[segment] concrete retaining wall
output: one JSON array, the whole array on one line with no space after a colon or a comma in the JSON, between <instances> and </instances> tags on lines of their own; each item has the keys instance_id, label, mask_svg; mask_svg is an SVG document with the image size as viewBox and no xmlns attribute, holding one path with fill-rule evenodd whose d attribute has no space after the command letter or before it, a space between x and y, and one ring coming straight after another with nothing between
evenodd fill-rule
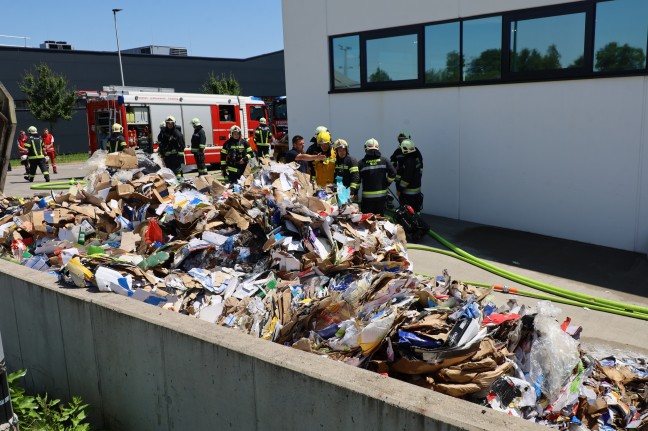
<instances>
[{"instance_id":1,"label":"concrete retaining wall","mask_svg":"<svg viewBox=\"0 0 648 431\"><path fill-rule=\"evenodd\" d=\"M95 425L113 430L205 430L209 429L274 430L322 429L329 430L463 430L542 429L537 426L488 409L373 373L245 335L239 332L173 313L121 296L58 286L54 277L2 261L0 265L0 326L9 370L28 368L27 384L30 391L45 391L64 400L78 394L93 407L91 417Z\"/></svg>"}]
</instances>

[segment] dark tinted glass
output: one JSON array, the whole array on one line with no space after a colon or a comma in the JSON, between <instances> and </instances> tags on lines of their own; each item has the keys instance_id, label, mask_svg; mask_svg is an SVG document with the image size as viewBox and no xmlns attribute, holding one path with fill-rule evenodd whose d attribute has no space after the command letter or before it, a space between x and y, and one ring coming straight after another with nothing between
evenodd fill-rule
<instances>
[{"instance_id":1,"label":"dark tinted glass","mask_svg":"<svg viewBox=\"0 0 648 431\"><path fill-rule=\"evenodd\" d=\"M366 44L367 58L367 82L383 82L405 80L412 80L418 78L418 61L417 34L406 35L367 40Z\"/></svg>"},{"instance_id":2,"label":"dark tinted glass","mask_svg":"<svg viewBox=\"0 0 648 431\"><path fill-rule=\"evenodd\" d=\"M334 76L334 88L338 89L349 88L360 88L360 58L359 35L335 38L332 40Z\"/></svg>"},{"instance_id":3,"label":"dark tinted glass","mask_svg":"<svg viewBox=\"0 0 648 431\"><path fill-rule=\"evenodd\" d=\"M511 72L554 70L584 66L585 13L570 14L515 21L511 22Z\"/></svg>"},{"instance_id":4,"label":"dark tinted glass","mask_svg":"<svg viewBox=\"0 0 648 431\"><path fill-rule=\"evenodd\" d=\"M458 21L450 23L427 26L425 29L425 83L431 83L454 82L459 81L460 75L460 25Z\"/></svg>"},{"instance_id":5,"label":"dark tinted glass","mask_svg":"<svg viewBox=\"0 0 648 431\"><path fill-rule=\"evenodd\" d=\"M463 73L465 81L496 79L501 78L501 50L502 38L501 34L502 24L502 18L499 16L486 18L470 20L466 20L463 25L463 53L465 61Z\"/></svg>"},{"instance_id":6,"label":"dark tinted glass","mask_svg":"<svg viewBox=\"0 0 648 431\"><path fill-rule=\"evenodd\" d=\"M648 38L648 0L615 0L598 3L596 9L595 41L594 45L594 71L598 72L642 69L646 67L646 46Z\"/></svg>"}]
</instances>

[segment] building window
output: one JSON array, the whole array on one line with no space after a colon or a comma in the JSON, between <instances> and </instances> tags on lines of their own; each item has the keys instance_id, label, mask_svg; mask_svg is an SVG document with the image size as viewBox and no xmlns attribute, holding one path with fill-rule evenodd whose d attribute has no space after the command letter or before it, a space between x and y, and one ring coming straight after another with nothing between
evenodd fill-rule
<instances>
[{"instance_id":1,"label":"building window","mask_svg":"<svg viewBox=\"0 0 648 431\"><path fill-rule=\"evenodd\" d=\"M425 28L425 83L443 83L456 82L460 80L461 61L460 60L460 22L447 23L427 26Z\"/></svg>"},{"instance_id":2,"label":"building window","mask_svg":"<svg viewBox=\"0 0 648 431\"><path fill-rule=\"evenodd\" d=\"M360 88L360 47L359 36L354 36L340 37L332 39L333 67L333 87L337 89L354 88Z\"/></svg>"},{"instance_id":3,"label":"building window","mask_svg":"<svg viewBox=\"0 0 648 431\"><path fill-rule=\"evenodd\" d=\"M430 22L329 37L331 91L352 91L426 88L432 86L458 86L482 84L512 83L610 76L648 75L648 0L583 0L530 8L507 11L497 14L461 18L436 23Z\"/></svg>"},{"instance_id":4,"label":"building window","mask_svg":"<svg viewBox=\"0 0 648 431\"><path fill-rule=\"evenodd\" d=\"M644 0L617 0L601 2L596 5L596 20L594 50L594 72L607 72L642 69L646 69L646 54L648 35L648 2Z\"/></svg>"},{"instance_id":5,"label":"building window","mask_svg":"<svg viewBox=\"0 0 648 431\"><path fill-rule=\"evenodd\" d=\"M366 81L369 83L375 83L395 81L414 80L418 79L418 34L408 34L406 35L366 40Z\"/></svg>"},{"instance_id":6,"label":"building window","mask_svg":"<svg viewBox=\"0 0 648 431\"><path fill-rule=\"evenodd\" d=\"M499 16L469 20L463 21L463 56L464 60L463 73L463 77L464 81L475 81L499 79L501 75L502 16Z\"/></svg>"},{"instance_id":7,"label":"building window","mask_svg":"<svg viewBox=\"0 0 648 431\"><path fill-rule=\"evenodd\" d=\"M510 24L510 72L526 72L575 68L582 68L584 64L585 31L586 13L578 13L529 19L513 20Z\"/></svg>"}]
</instances>

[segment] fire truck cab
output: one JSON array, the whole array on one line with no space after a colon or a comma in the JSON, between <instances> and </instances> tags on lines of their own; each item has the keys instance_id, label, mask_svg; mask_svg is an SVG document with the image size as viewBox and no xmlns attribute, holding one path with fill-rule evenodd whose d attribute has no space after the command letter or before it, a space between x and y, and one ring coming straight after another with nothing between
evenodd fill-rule
<instances>
[{"instance_id":1,"label":"fire truck cab","mask_svg":"<svg viewBox=\"0 0 648 431\"><path fill-rule=\"evenodd\" d=\"M176 125L184 135L186 144L185 153L185 165L196 164L191 151L191 136L194 130L190 120L199 118L206 134L205 164L220 165L220 151L224 143L229 137L229 129L236 124L242 129L242 135L251 139L261 117L268 117L265 103L259 98L242 96L186 93L176 93L171 89L159 89L120 87L104 87L103 91L78 91L78 96L86 101L87 122L90 155L98 149L104 149L113 123L120 123L124 129L123 133L129 146L139 146L151 152L157 149L157 138L160 131L160 124L170 115L176 118Z\"/></svg>"}]
</instances>

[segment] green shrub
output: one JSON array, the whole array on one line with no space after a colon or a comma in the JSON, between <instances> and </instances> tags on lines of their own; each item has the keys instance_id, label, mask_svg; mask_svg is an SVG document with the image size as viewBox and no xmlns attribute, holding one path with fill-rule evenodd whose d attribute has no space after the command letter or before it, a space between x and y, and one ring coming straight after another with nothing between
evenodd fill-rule
<instances>
[{"instance_id":1,"label":"green shrub","mask_svg":"<svg viewBox=\"0 0 648 431\"><path fill-rule=\"evenodd\" d=\"M11 399L14 412L19 416L19 428L23 431L87 431L91 429L89 424L85 423L86 417L85 409L89 406L83 403L81 397L73 397L71 402L62 405L59 399L50 399L47 394L34 396L28 395L23 387L18 384L18 380L27 374L27 370L20 370L8 375Z\"/></svg>"}]
</instances>

